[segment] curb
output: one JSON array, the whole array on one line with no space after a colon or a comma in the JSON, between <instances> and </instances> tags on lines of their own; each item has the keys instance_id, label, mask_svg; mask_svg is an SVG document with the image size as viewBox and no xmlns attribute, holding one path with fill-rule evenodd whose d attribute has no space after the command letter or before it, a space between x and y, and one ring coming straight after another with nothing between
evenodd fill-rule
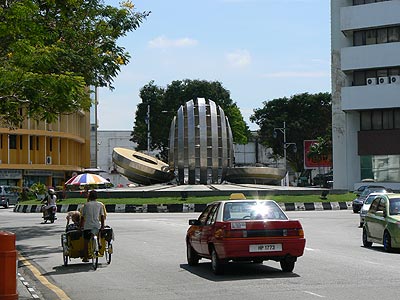
<instances>
[{"instance_id":1,"label":"curb","mask_svg":"<svg viewBox=\"0 0 400 300\"><path fill-rule=\"evenodd\" d=\"M141 205L123 204L105 204L107 213L185 213L202 212L208 204L184 204L145 204ZM278 203L284 211L308 211L337 210L343 210L352 209L352 202L315 202L311 203ZM27 205L17 204L14 208L13 212L26 213L39 213L40 211L41 205ZM57 211L63 213L78 210L83 204L67 204L63 205L57 205Z\"/></svg>"}]
</instances>

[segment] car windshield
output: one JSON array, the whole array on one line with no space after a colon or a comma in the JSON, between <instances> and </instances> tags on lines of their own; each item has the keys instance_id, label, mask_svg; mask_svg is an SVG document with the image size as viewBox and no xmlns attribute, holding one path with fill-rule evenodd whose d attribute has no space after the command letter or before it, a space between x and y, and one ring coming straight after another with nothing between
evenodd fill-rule
<instances>
[{"instance_id":1,"label":"car windshield","mask_svg":"<svg viewBox=\"0 0 400 300\"><path fill-rule=\"evenodd\" d=\"M390 201L389 210L389 214L392 215L399 215L400 213L400 198L391 198Z\"/></svg>"},{"instance_id":2,"label":"car windshield","mask_svg":"<svg viewBox=\"0 0 400 300\"><path fill-rule=\"evenodd\" d=\"M369 194L373 192L376 193L385 193L386 191L386 189L384 188L367 188L362 192L360 197L364 197L364 198L368 196Z\"/></svg>"},{"instance_id":3,"label":"car windshield","mask_svg":"<svg viewBox=\"0 0 400 300\"><path fill-rule=\"evenodd\" d=\"M287 220L286 215L282 211L279 206L273 202L262 201L246 202L231 202L225 203L224 208L223 221L236 220L261 220L270 219L283 220Z\"/></svg>"}]
</instances>

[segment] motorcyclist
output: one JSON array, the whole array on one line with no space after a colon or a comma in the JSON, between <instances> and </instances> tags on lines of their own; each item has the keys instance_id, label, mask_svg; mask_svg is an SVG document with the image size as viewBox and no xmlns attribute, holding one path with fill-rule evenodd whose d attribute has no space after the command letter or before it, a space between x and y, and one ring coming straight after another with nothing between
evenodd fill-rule
<instances>
[{"instance_id":1,"label":"motorcyclist","mask_svg":"<svg viewBox=\"0 0 400 300\"><path fill-rule=\"evenodd\" d=\"M43 218L45 218L49 213L49 209L53 209L53 207L56 207L57 195L56 197L54 189L50 188L48 191L48 196L41 202L47 204L42 208L43 214Z\"/></svg>"}]
</instances>

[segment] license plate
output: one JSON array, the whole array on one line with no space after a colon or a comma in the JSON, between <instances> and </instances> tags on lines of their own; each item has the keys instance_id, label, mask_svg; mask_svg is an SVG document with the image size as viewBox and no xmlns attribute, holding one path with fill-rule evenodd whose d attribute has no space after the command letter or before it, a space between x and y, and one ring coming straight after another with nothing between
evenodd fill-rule
<instances>
[{"instance_id":1,"label":"license plate","mask_svg":"<svg viewBox=\"0 0 400 300\"><path fill-rule=\"evenodd\" d=\"M282 244L258 244L256 245L250 245L249 248L249 252L267 252L282 251Z\"/></svg>"}]
</instances>

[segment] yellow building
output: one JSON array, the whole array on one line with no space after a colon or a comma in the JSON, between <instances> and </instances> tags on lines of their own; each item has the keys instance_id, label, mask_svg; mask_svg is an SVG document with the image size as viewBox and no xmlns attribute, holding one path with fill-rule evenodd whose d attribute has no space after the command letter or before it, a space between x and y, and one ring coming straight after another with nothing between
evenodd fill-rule
<instances>
[{"instance_id":1,"label":"yellow building","mask_svg":"<svg viewBox=\"0 0 400 300\"><path fill-rule=\"evenodd\" d=\"M47 186L60 186L75 172L79 172L86 168L90 167L90 112L77 112L73 114L60 115L56 122L49 124L45 122L27 119L22 123L19 129L11 130L7 128L0 128L0 184L7 185L30 186L34 183L39 182L43 183Z\"/></svg>"}]
</instances>

